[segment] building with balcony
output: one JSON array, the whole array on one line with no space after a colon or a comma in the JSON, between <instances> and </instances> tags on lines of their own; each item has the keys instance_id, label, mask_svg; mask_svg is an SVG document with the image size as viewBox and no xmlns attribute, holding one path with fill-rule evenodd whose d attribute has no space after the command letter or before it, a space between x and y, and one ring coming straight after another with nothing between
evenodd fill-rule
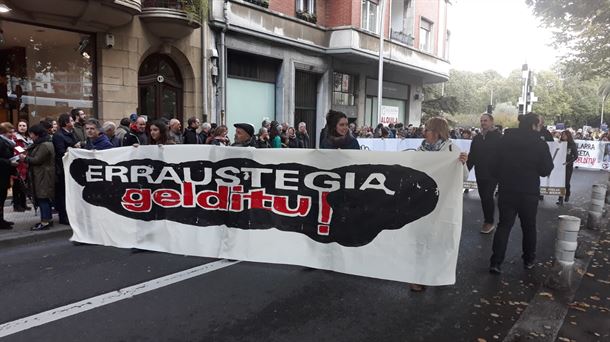
<instances>
[{"instance_id":1,"label":"building with balcony","mask_svg":"<svg viewBox=\"0 0 610 342\"><path fill-rule=\"evenodd\" d=\"M215 120L231 125L237 122L249 122L259 127L261 120L275 120L295 125L302 121L307 123L309 132L317 137L325 124L325 114L330 109L344 111L355 124L375 126L381 121L420 124L423 84L443 82L448 79L450 65L448 61L449 33L447 22L448 0L386 0L385 12L381 13L379 0L210 0L209 26L215 31L209 46L219 58L212 66L214 98L210 101ZM379 22L383 14L385 23L382 32L384 39L384 66L382 114L377 113L379 46Z\"/></svg>"},{"instance_id":2,"label":"building with balcony","mask_svg":"<svg viewBox=\"0 0 610 342\"><path fill-rule=\"evenodd\" d=\"M192 0L1 0L7 10L0 14L0 121L17 121L23 118L33 124L46 117L55 117L76 107L84 109L90 116L117 122L133 113L145 114L151 119L176 117L184 120L191 116L203 117L209 111L205 109L206 102L212 95L207 91L204 42L210 29L201 23L201 2Z\"/></svg>"}]
</instances>

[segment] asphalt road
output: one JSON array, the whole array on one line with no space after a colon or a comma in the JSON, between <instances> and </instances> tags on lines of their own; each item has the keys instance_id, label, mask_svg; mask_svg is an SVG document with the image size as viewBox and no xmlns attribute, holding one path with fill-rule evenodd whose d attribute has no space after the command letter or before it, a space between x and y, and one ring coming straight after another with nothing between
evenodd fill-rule
<instances>
[{"instance_id":1,"label":"asphalt road","mask_svg":"<svg viewBox=\"0 0 610 342\"><path fill-rule=\"evenodd\" d=\"M464 220L456 285L430 288L422 293L411 293L406 284L291 266L241 262L151 291L3 337L2 341L299 341L475 341L479 338L489 341L502 340L526 307L543 281L551 264L557 216L574 210L590 199L590 185L607 180L607 172L577 170L574 175L571 204L558 209L555 198L548 197L540 204L538 220L538 265L533 271L524 271L521 260L521 233L518 224L513 228L502 276L488 274L492 236L479 234L482 216L476 190L464 195ZM69 241L54 239L33 244L11 247L0 250L0 325L79 301L205 264L212 264L216 259L190 257L153 252L135 253L129 250L97 246L73 246Z\"/></svg>"}]
</instances>

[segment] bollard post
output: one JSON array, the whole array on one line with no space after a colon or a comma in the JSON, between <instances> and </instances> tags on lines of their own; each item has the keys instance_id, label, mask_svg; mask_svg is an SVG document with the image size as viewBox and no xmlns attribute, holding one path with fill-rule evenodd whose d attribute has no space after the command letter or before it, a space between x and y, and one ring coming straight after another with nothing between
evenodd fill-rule
<instances>
[{"instance_id":1,"label":"bollard post","mask_svg":"<svg viewBox=\"0 0 610 342\"><path fill-rule=\"evenodd\" d=\"M561 215L559 218L559 224L557 232L555 248L555 255L557 262L563 265L570 266L574 264L574 258L577 246L577 241L581 220L577 217L566 215Z\"/></svg>"},{"instance_id":2,"label":"bollard post","mask_svg":"<svg viewBox=\"0 0 610 342\"><path fill-rule=\"evenodd\" d=\"M592 194L591 205L590 209L588 213L587 224L587 229L597 229L601 227L602 219L604 215L604 211L607 189L605 184L594 184L592 188Z\"/></svg>"},{"instance_id":3,"label":"bollard post","mask_svg":"<svg viewBox=\"0 0 610 342\"><path fill-rule=\"evenodd\" d=\"M553 288L571 288L574 284L574 270L575 256L577 245L578 234L581 222L580 218L566 215L560 215L559 222L555 244L555 264L552 272L550 276L546 281L547 285Z\"/></svg>"}]
</instances>

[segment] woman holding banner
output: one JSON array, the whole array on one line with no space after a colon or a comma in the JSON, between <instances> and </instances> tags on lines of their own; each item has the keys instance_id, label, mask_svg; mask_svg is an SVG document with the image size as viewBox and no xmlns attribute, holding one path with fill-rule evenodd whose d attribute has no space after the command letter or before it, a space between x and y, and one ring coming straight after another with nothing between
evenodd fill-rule
<instances>
[{"instance_id":1,"label":"woman holding banner","mask_svg":"<svg viewBox=\"0 0 610 342\"><path fill-rule=\"evenodd\" d=\"M348 120L346 114L338 111L330 110L326 117L326 134L323 138L320 145L320 149L360 149L360 145L355 137L353 137L349 129Z\"/></svg>"},{"instance_id":2,"label":"woman holding banner","mask_svg":"<svg viewBox=\"0 0 610 342\"><path fill-rule=\"evenodd\" d=\"M468 178L469 171L466 164L468 157L467 153L460 151L459 147L453 144L449 137L450 133L449 127L447 121L443 118L439 117L435 117L428 120L425 125L424 134L424 139L417 151L440 152L457 151L459 154L458 160L463 164L463 182ZM426 286L418 284L410 284L411 291L418 292L425 290Z\"/></svg>"},{"instance_id":3,"label":"woman holding banner","mask_svg":"<svg viewBox=\"0 0 610 342\"><path fill-rule=\"evenodd\" d=\"M570 194L570 184L574 166L574 162L578 159L578 151L577 146L569 130L564 130L561 134L560 141L567 142L567 152L565 166L566 164L565 181L565 198L562 196L559 197L557 204L559 205L563 205L564 201L568 203L571 192Z\"/></svg>"}]
</instances>

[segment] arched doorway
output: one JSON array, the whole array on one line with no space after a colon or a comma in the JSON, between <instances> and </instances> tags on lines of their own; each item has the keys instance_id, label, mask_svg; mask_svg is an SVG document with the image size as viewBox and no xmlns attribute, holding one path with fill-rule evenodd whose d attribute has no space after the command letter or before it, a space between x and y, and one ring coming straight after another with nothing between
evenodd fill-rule
<instances>
[{"instance_id":1,"label":"arched doorway","mask_svg":"<svg viewBox=\"0 0 610 342\"><path fill-rule=\"evenodd\" d=\"M139 93L139 114L148 116L149 120L158 119L162 117L169 119L176 118L182 121L183 117L183 86L182 77L176 64L168 56L161 54L153 54L145 59L141 65L139 71L138 83Z\"/></svg>"}]
</instances>

